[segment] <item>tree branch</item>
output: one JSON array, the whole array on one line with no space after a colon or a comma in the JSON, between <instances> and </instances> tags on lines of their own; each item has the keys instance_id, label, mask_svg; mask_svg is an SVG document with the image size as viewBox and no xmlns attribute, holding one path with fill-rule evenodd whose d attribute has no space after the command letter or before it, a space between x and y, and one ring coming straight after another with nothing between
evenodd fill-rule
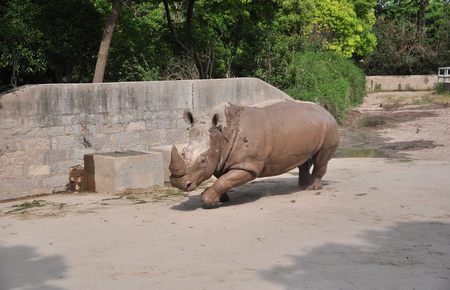
<instances>
[{"instance_id":1,"label":"tree branch","mask_svg":"<svg viewBox=\"0 0 450 290\"><path fill-rule=\"evenodd\" d=\"M186 18L186 32L190 43L190 47L193 48L195 48L195 42L193 26L193 10L195 2L195 0L189 0L188 3Z\"/></svg>"},{"instance_id":2,"label":"tree branch","mask_svg":"<svg viewBox=\"0 0 450 290\"><path fill-rule=\"evenodd\" d=\"M191 53L190 49L183 44L178 38L175 30L173 24L170 13L170 9L169 7L168 0L163 0L167 22L168 26L172 36L174 42L178 45L179 45L182 50L189 54Z\"/></svg>"}]
</instances>

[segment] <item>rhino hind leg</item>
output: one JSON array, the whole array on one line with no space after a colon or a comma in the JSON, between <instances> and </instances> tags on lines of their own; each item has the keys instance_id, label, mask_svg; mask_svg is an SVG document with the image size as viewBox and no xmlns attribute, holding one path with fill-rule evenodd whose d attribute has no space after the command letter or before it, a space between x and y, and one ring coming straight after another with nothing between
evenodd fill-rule
<instances>
[{"instance_id":1,"label":"rhino hind leg","mask_svg":"<svg viewBox=\"0 0 450 290\"><path fill-rule=\"evenodd\" d=\"M311 166L313 165L313 161L312 159L308 159L307 161L297 168L299 168L299 176L298 185L303 188L304 187L308 186L312 181L312 176L310 172Z\"/></svg>"},{"instance_id":2,"label":"rhino hind leg","mask_svg":"<svg viewBox=\"0 0 450 290\"><path fill-rule=\"evenodd\" d=\"M321 181L322 178L325 174L327 170L327 165L333 154L336 150L338 146L334 147L322 149L313 156L313 166L314 164L313 171L311 177L310 183L306 186L305 190L318 190L322 188Z\"/></svg>"}]
</instances>

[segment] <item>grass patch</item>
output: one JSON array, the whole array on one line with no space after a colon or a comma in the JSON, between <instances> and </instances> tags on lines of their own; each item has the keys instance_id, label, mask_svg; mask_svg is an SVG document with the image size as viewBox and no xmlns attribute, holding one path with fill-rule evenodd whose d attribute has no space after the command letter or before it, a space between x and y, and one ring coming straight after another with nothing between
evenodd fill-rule
<instances>
[{"instance_id":1,"label":"grass patch","mask_svg":"<svg viewBox=\"0 0 450 290\"><path fill-rule=\"evenodd\" d=\"M413 98L412 104L415 105L429 105L434 103L428 98L415 98L414 100Z\"/></svg>"},{"instance_id":2,"label":"grass patch","mask_svg":"<svg viewBox=\"0 0 450 290\"><path fill-rule=\"evenodd\" d=\"M425 96L413 99L412 104L415 105L432 105L432 104L436 105L440 105L445 107L449 105L450 103L450 94L434 94Z\"/></svg>"},{"instance_id":3,"label":"grass patch","mask_svg":"<svg viewBox=\"0 0 450 290\"><path fill-rule=\"evenodd\" d=\"M450 92L447 94L441 94L431 95L427 98L434 104L436 104L445 106L449 106L450 104Z\"/></svg>"},{"instance_id":4,"label":"grass patch","mask_svg":"<svg viewBox=\"0 0 450 290\"><path fill-rule=\"evenodd\" d=\"M450 104L450 94L426 93L425 92L421 95L413 97L409 97L404 95L392 96L387 96L383 97L383 108L387 109L391 109L403 106L410 105L422 106L433 105L438 105L446 107Z\"/></svg>"},{"instance_id":5,"label":"grass patch","mask_svg":"<svg viewBox=\"0 0 450 290\"><path fill-rule=\"evenodd\" d=\"M43 200L34 200L30 202L25 202L11 206L13 209L6 212L4 213L6 214L23 211L29 209L37 207L41 207L46 205L47 203Z\"/></svg>"},{"instance_id":6,"label":"grass patch","mask_svg":"<svg viewBox=\"0 0 450 290\"><path fill-rule=\"evenodd\" d=\"M185 193L175 188L167 186L155 186L145 189L128 189L117 194L119 199L124 199L128 200L133 201L133 204L139 204L146 203L147 199L151 201L163 201L171 199L185 196Z\"/></svg>"},{"instance_id":7,"label":"grass patch","mask_svg":"<svg viewBox=\"0 0 450 290\"><path fill-rule=\"evenodd\" d=\"M446 95L450 97L450 91L446 90L444 83L438 83L436 87L436 93L440 95Z\"/></svg>"},{"instance_id":8,"label":"grass patch","mask_svg":"<svg viewBox=\"0 0 450 290\"><path fill-rule=\"evenodd\" d=\"M102 200L124 199L131 201L135 204L142 204L151 201L156 202L174 199L184 197L188 194L182 191L167 184L164 186L155 186L145 189L128 189L116 194L117 197L105 199ZM205 181L196 188L196 191L202 191L206 189L211 186L214 181L212 177L211 179Z\"/></svg>"},{"instance_id":9,"label":"grass patch","mask_svg":"<svg viewBox=\"0 0 450 290\"><path fill-rule=\"evenodd\" d=\"M197 187L197 190L205 190L211 186L214 182L212 179L209 179L205 181Z\"/></svg>"}]
</instances>

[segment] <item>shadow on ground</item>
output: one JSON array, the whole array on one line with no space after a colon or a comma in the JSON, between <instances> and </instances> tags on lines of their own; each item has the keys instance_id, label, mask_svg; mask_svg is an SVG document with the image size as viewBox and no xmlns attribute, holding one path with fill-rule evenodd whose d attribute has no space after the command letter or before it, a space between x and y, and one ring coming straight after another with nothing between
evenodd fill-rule
<instances>
[{"instance_id":1,"label":"shadow on ground","mask_svg":"<svg viewBox=\"0 0 450 290\"><path fill-rule=\"evenodd\" d=\"M235 206L248 203L254 202L262 198L267 196L284 195L293 193L299 191L300 189L298 185L298 177L290 177L286 178L274 178L257 180L239 187L233 188L228 192L230 199L230 201L222 203L217 207ZM199 194L194 196L190 196L188 200L172 207L173 210L188 211L196 210L204 206ZM331 182L323 181L322 184L326 186ZM312 191L304 191L308 193Z\"/></svg>"},{"instance_id":2,"label":"shadow on ground","mask_svg":"<svg viewBox=\"0 0 450 290\"><path fill-rule=\"evenodd\" d=\"M414 223L402 223L383 231L366 231L360 236L365 246L333 243L326 244L313 249L306 254L289 256L291 263L287 265L276 265L259 273L262 278L287 289L413 289L446 290L450 289L450 224L427 222L418 222Z\"/></svg>"},{"instance_id":3,"label":"shadow on ground","mask_svg":"<svg viewBox=\"0 0 450 290\"><path fill-rule=\"evenodd\" d=\"M47 256L43 256L37 253L33 248L26 246L14 246L10 247L6 246L0 246L0 289L4 290L9 289L34 289L59 290L63 288L53 286L48 283L52 280L55 280L63 278L67 267L62 256L58 255Z\"/></svg>"}]
</instances>

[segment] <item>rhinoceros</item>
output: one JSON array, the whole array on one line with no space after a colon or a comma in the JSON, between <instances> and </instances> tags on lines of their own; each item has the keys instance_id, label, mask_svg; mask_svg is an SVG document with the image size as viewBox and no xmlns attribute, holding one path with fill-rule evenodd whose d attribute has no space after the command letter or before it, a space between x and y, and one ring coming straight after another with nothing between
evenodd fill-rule
<instances>
[{"instance_id":1,"label":"rhinoceros","mask_svg":"<svg viewBox=\"0 0 450 290\"><path fill-rule=\"evenodd\" d=\"M330 113L319 105L314 103L289 100L278 100L265 102L250 106L240 106L229 103L224 103L212 109L206 118L195 119L191 112L186 111L183 117L190 126L189 131L189 143L180 154L175 146L172 147L170 164L169 168L171 173L170 179L171 185L184 191L191 191L213 175L218 179L202 193L202 200L206 206L213 206L228 199L226 192L232 188L246 183L258 177L265 177L278 175L299 167L298 185L305 189L316 190L321 188L321 178L325 175L328 163L339 144L339 135L336 121ZM312 173L309 172L313 165Z\"/></svg>"}]
</instances>

